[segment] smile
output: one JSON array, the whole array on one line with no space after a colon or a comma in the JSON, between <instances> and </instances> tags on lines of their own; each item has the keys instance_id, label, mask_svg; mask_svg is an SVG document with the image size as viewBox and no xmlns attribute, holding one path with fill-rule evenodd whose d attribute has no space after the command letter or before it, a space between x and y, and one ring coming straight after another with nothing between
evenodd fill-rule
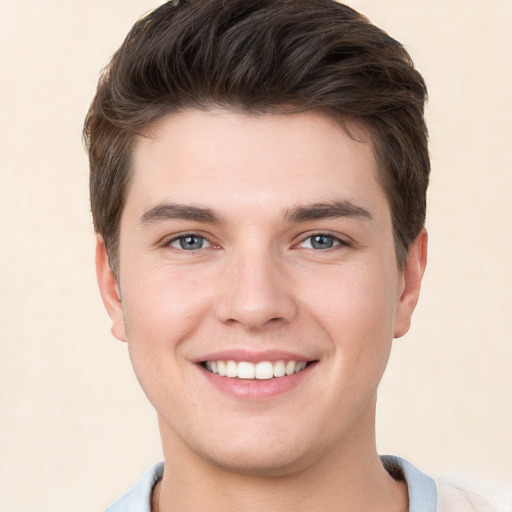
<instances>
[{"instance_id":1,"label":"smile","mask_svg":"<svg viewBox=\"0 0 512 512\"><path fill-rule=\"evenodd\" d=\"M264 361L257 363L242 361L227 360L227 361L220 360L218 361L207 361L203 363L205 369L222 377L258 380L267 380L287 376L302 372L306 367L308 362L291 360L289 361L278 361L272 362L268 361Z\"/></svg>"}]
</instances>

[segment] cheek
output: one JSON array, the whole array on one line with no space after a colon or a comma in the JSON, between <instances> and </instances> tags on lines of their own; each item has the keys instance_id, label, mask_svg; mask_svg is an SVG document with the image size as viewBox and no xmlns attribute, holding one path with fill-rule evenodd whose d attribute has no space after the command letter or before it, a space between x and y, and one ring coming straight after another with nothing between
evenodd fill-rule
<instances>
[{"instance_id":1,"label":"cheek","mask_svg":"<svg viewBox=\"0 0 512 512\"><path fill-rule=\"evenodd\" d=\"M372 267L333 269L321 279L316 280L315 286L304 286L301 296L306 298L307 305L319 322L324 324L325 328L341 336L345 333L348 342L359 334L360 336L381 334L383 336L387 335L392 339L394 315L396 303L396 293L393 279L389 279L386 272L374 272Z\"/></svg>"},{"instance_id":2,"label":"cheek","mask_svg":"<svg viewBox=\"0 0 512 512\"><path fill-rule=\"evenodd\" d=\"M136 375L147 396L157 410L164 410L168 407L172 409L179 407L180 400L184 398L186 390L178 397L171 391L184 379L181 353L186 345L187 340L193 338L200 327L201 320L207 314L206 297L200 293L201 288L194 278L185 280L168 272L132 273L137 276L137 280L125 279L123 308L130 359Z\"/></svg>"},{"instance_id":3,"label":"cheek","mask_svg":"<svg viewBox=\"0 0 512 512\"><path fill-rule=\"evenodd\" d=\"M132 279L128 276L123 285L123 309L129 345L135 346L143 344L145 348L155 348L160 347L167 350L173 350L188 336L196 329L200 319L208 310L209 297L205 295L201 280L190 273L184 276L171 269L134 273L138 279Z\"/></svg>"},{"instance_id":4,"label":"cheek","mask_svg":"<svg viewBox=\"0 0 512 512\"><path fill-rule=\"evenodd\" d=\"M362 397L372 395L380 381L388 360L393 340L395 297L393 281L382 272L373 272L368 268L361 268L356 271L340 270L324 282L330 285L316 291L310 297L310 309L317 325L321 326L331 347L331 360L336 372L337 388L346 390L338 396L344 396L349 400L358 400Z\"/></svg>"}]
</instances>

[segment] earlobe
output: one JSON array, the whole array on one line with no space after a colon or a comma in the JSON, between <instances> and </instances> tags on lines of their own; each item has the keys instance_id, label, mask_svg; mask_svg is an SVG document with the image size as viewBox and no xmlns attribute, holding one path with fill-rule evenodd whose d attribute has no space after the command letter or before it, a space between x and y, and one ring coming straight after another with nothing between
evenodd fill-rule
<instances>
[{"instance_id":1,"label":"earlobe","mask_svg":"<svg viewBox=\"0 0 512 512\"><path fill-rule=\"evenodd\" d=\"M395 316L394 337L398 338L406 334L410 328L411 318L419 298L420 288L426 265L427 257L428 234L423 228L409 249L406 263L402 273L402 286L397 304Z\"/></svg>"},{"instance_id":2,"label":"earlobe","mask_svg":"<svg viewBox=\"0 0 512 512\"><path fill-rule=\"evenodd\" d=\"M98 234L96 244L96 271L98 284L104 305L112 321L112 333L119 341L127 341L125 328L123 308L118 285L117 280L111 268L108 256L103 238Z\"/></svg>"}]
</instances>

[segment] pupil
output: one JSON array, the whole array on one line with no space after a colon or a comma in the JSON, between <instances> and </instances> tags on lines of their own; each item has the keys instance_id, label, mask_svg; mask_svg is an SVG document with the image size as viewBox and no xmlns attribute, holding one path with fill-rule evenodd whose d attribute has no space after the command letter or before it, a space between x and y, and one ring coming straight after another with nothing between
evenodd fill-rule
<instances>
[{"instance_id":1,"label":"pupil","mask_svg":"<svg viewBox=\"0 0 512 512\"><path fill-rule=\"evenodd\" d=\"M332 237L324 235L317 235L313 237L312 242L312 246L317 249L324 249L331 248L333 245L333 241Z\"/></svg>"},{"instance_id":2,"label":"pupil","mask_svg":"<svg viewBox=\"0 0 512 512\"><path fill-rule=\"evenodd\" d=\"M180 240L180 244L183 249L199 249L203 246L203 241L201 237L190 235L192 236L186 236L181 238Z\"/></svg>"}]
</instances>

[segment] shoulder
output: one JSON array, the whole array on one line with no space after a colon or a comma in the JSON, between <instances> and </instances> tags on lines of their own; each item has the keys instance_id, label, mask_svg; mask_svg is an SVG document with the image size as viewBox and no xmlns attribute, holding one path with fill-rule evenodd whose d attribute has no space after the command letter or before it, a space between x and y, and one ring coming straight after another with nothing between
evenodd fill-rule
<instances>
[{"instance_id":1,"label":"shoulder","mask_svg":"<svg viewBox=\"0 0 512 512\"><path fill-rule=\"evenodd\" d=\"M381 460L385 468L392 477L397 480L402 480L407 483L409 495L409 512L512 512L512 497L507 489L499 489L494 486L490 487L464 476L455 476L451 478L441 478L433 479L420 471L404 459L393 456L382 456Z\"/></svg>"},{"instance_id":2,"label":"shoulder","mask_svg":"<svg viewBox=\"0 0 512 512\"><path fill-rule=\"evenodd\" d=\"M447 479L439 478L436 483L438 494L438 503L437 512L512 512L512 504L510 507L504 503L504 507L493 504L481 495L480 490L472 489L473 486L463 482L454 482Z\"/></svg>"},{"instance_id":3,"label":"shoulder","mask_svg":"<svg viewBox=\"0 0 512 512\"><path fill-rule=\"evenodd\" d=\"M105 512L151 512L151 494L156 483L161 479L163 472L164 464L161 462L150 467L129 491L107 508Z\"/></svg>"}]
</instances>

